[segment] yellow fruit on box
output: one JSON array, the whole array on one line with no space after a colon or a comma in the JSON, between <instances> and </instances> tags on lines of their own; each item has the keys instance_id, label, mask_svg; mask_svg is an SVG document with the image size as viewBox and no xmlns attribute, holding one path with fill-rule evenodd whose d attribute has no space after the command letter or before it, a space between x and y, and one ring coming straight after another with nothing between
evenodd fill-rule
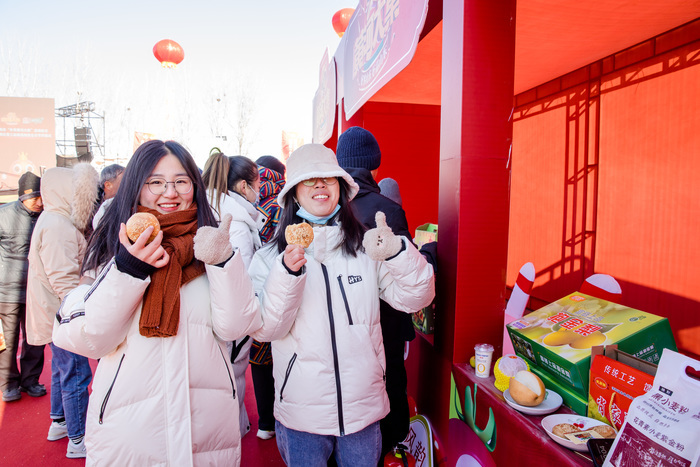
<instances>
[{"instance_id":1,"label":"yellow fruit on box","mask_svg":"<svg viewBox=\"0 0 700 467\"><path fill-rule=\"evenodd\" d=\"M602 344L606 340L606 336L599 331L597 331L587 336L580 337L570 344L571 347L575 349L588 349L594 346Z\"/></svg>"},{"instance_id":2,"label":"yellow fruit on box","mask_svg":"<svg viewBox=\"0 0 700 467\"><path fill-rule=\"evenodd\" d=\"M569 330L558 330L547 335L543 340L543 344L550 346L560 346L570 344L577 340L581 336Z\"/></svg>"},{"instance_id":3,"label":"yellow fruit on box","mask_svg":"<svg viewBox=\"0 0 700 467\"><path fill-rule=\"evenodd\" d=\"M540 378L536 375L528 371L519 371L515 376L510 379L509 388L509 392L514 401L520 405L530 407L539 405L544 399L546 392L544 385Z\"/></svg>"},{"instance_id":4,"label":"yellow fruit on box","mask_svg":"<svg viewBox=\"0 0 700 467\"><path fill-rule=\"evenodd\" d=\"M507 354L497 360L494 366L495 385L500 391L504 391L509 388L509 382L511 378L521 370L529 370L528 364L521 358L512 354Z\"/></svg>"},{"instance_id":5,"label":"yellow fruit on box","mask_svg":"<svg viewBox=\"0 0 700 467\"><path fill-rule=\"evenodd\" d=\"M469 362L471 367L475 368L476 364L475 363L475 356L473 356L470 358L470 362Z\"/></svg>"}]
</instances>

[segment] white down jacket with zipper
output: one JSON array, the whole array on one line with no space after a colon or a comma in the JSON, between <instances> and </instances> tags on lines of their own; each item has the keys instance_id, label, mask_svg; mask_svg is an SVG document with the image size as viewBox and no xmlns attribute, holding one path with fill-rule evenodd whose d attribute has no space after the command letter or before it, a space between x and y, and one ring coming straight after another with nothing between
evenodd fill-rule
<instances>
[{"instance_id":1,"label":"white down jacket with zipper","mask_svg":"<svg viewBox=\"0 0 700 467\"><path fill-rule=\"evenodd\" d=\"M361 251L356 257L346 256L338 245L342 237L338 225L314 227L314 241L306 251L304 271L300 276L291 275L282 264L282 256L273 244L256 252L249 271L262 306L263 327L250 335L258 340L272 342L275 395L274 416L284 427L316 434L340 436L354 433L383 418L389 411L389 403L385 388L385 359L380 322L379 299L386 301L394 308L414 312L430 304L434 296L433 270L409 240L402 238L406 248L395 257L386 261L374 261Z\"/></svg>"},{"instance_id":2,"label":"white down jacket with zipper","mask_svg":"<svg viewBox=\"0 0 700 467\"><path fill-rule=\"evenodd\" d=\"M93 382L88 408L86 432L87 465L181 466L202 465L240 465L239 409L231 364L226 354L225 342L243 337L261 325L259 305L240 255L236 254L223 268L207 265L205 273L180 288L180 318L177 336L165 338L147 338L138 333L143 295L151 279L141 280L119 271L112 259L92 286L81 285L67 296L59 312L61 323L54 321L53 342L62 348L92 358L100 358Z\"/></svg>"}]
</instances>

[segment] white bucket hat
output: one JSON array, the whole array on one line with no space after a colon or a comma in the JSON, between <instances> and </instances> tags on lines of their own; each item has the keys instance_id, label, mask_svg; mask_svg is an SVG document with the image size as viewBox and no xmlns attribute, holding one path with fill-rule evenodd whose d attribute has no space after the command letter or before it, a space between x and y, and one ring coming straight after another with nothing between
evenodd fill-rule
<instances>
[{"instance_id":1,"label":"white bucket hat","mask_svg":"<svg viewBox=\"0 0 700 467\"><path fill-rule=\"evenodd\" d=\"M349 186L349 199L351 200L359 191L359 187L348 173L339 166L335 155L333 151L321 144L306 144L295 150L290 156L287 161L287 181L284 187L279 194L277 200L279 205L284 209L284 196L298 184L305 180L316 178L342 177Z\"/></svg>"}]
</instances>

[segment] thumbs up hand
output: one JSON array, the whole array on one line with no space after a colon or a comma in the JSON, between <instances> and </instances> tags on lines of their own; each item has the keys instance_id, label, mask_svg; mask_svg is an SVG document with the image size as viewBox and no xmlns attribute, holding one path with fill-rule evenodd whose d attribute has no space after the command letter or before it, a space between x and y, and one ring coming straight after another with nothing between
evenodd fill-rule
<instances>
[{"instance_id":1,"label":"thumbs up hand","mask_svg":"<svg viewBox=\"0 0 700 467\"><path fill-rule=\"evenodd\" d=\"M230 243L229 229L232 219L231 214L225 214L218 228L209 226L199 228L194 238L194 256L201 261L207 264L214 265L224 262L231 257L233 253L233 249Z\"/></svg>"},{"instance_id":2,"label":"thumbs up hand","mask_svg":"<svg viewBox=\"0 0 700 467\"><path fill-rule=\"evenodd\" d=\"M400 252L402 246L402 242L401 238L393 234L391 229L387 224L385 214L380 211L376 213L375 219L377 227L366 232L363 241L363 246L367 254L373 259L378 261L382 261L395 255Z\"/></svg>"}]
</instances>

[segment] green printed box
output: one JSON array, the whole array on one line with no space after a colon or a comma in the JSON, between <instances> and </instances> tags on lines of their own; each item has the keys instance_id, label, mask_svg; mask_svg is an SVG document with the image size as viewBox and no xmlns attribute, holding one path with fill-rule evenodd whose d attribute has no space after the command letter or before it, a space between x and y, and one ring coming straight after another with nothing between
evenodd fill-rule
<instances>
[{"instance_id":1,"label":"green printed box","mask_svg":"<svg viewBox=\"0 0 700 467\"><path fill-rule=\"evenodd\" d=\"M570 408L579 415L587 416L587 412L588 402L587 398L583 397L568 384L560 381L551 376L548 371L533 365L531 368L532 372L539 376L546 388L559 394L563 400L563 404Z\"/></svg>"},{"instance_id":2,"label":"green printed box","mask_svg":"<svg viewBox=\"0 0 700 467\"><path fill-rule=\"evenodd\" d=\"M516 353L525 358L583 397L587 398L592 346L617 344L620 350L652 363L658 363L663 349L677 350L668 319L584 294L576 292L508 324L507 328Z\"/></svg>"},{"instance_id":3,"label":"green printed box","mask_svg":"<svg viewBox=\"0 0 700 467\"><path fill-rule=\"evenodd\" d=\"M416 246L420 249L423 245L430 242L437 241L438 229L438 224L426 223L416 228L414 242Z\"/></svg>"}]
</instances>

